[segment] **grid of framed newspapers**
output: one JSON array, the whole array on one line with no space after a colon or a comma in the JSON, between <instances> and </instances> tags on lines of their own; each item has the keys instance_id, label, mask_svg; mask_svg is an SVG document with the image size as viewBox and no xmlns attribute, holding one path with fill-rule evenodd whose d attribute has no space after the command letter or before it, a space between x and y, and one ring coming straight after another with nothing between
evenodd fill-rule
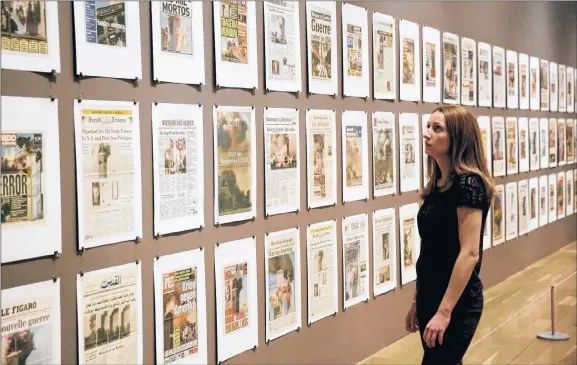
<instances>
[{"instance_id":1,"label":"grid of framed newspapers","mask_svg":"<svg viewBox=\"0 0 577 365\"><path fill-rule=\"evenodd\" d=\"M74 261L78 363L144 363L147 339L154 338L154 360L159 364L204 364L215 359L219 363L301 331L414 282L420 247L417 219L420 191L429 182L428 161L421 141L432 111L438 104L458 104L474 108L489 169L496 182L496 192L483 234L483 251L511 241L577 212L577 123L576 68L567 65L354 5L335 1L265 2L221 0L210 3L210 15L202 2L188 1L78 1L71 4L74 39L60 36L57 3L2 1L2 68L25 72L74 75L81 91L90 87L88 77L135 81L136 96L150 64L151 88L205 87L211 79L217 89L236 89L253 94L248 98L173 99L155 91L153 99L90 92L73 98L2 95L2 266L13 266L48 258ZM61 295L61 279L56 275L48 280L2 289L2 336L12 348L5 361L62 363ZM372 101L414 102L424 106L400 111ZM73 68L61 70L61 51L75 47ZM340 102L347 97L369 102L357 109ZM307 100L314 94L336 99L325 105ZM104 265L89 262L104 252L113 257ZM151 23L141 27L143 7L150 7ZM271 95L264 103L251 101L254 94ZM73 138L73 143L60 143L65 129ZM24 351L16 344L33 342L35 348ZM215 30L207 36L204 23L211 20ZM141 41L143 31L150 28L150 42ZM75 225L72 244L67 244L71 235L66 225ZM154 330L154 337L144 334L146 327ZM212 354L208 343L217 342Z\"/></svg>"}]
</instances>

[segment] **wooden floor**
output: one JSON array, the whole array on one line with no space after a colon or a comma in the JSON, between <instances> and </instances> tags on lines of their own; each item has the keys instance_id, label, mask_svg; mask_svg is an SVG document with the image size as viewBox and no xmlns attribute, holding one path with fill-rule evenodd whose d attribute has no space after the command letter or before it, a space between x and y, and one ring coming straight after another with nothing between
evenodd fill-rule
<instances>
[{"instance_id":1,"label":"wooden floor","mask_svg":"<svg viewBox=\"0 0 577 365\"><path fill-rule=\"evenodd\" d=\"M576 252L577 246L575 242L543 259L485 291L485 304L483 316L468 352L463 360L464 364L577 364L576 293L577 275L573 275L576 270ZM418 333L407 336L381 350L359 364L421 364L422 349ZM538 339L536 335L544 331L550 331L550 285L564 281L555 287L556 332L562 332L570 335L570 340L555 342Z\"/></svg>"}]
</instances>

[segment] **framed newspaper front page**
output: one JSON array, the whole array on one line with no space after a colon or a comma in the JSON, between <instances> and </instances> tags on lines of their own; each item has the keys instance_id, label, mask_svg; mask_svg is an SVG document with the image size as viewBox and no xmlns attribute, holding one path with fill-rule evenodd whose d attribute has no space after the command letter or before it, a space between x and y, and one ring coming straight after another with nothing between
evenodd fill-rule
<instances>
[{"instance_id":1,"label":"framed newspaper front page","mask_svg":"<svg viewBox=\"0 0 577 365\"><path fill-rule=\"evenodd\" d=\"M119 101L85 100L74 100L74 107L77 189L78 249L91 248L104 245L142 239L142 201L139 108L138 103Z\"/></svg>"},{"instance_id":2,"label":"framed newspaper front page","mask_svg":"<svg viewBox=\"0 0 577 365\"><path fill-rule=\"evenodd\" d=\"M140 2L130 1L122 1L105 0L101 1L73 1L74 13L75 37L76 75L87 76L105 77L134 80L142 78L140 18L139 10Z\"/></svg>"},{"instance_id":3,"label":"framed newspaper front page","mask_svg":"<svg viewBox=\"0 0 577 365\"><path fill-rule=\"evenodd\" d=\"M518 56L516 51L508 50L506 52L506 68L507 102L507 109L519 109L519 91L518 84L519 86L518 73Z\"/></svg>"},{"instance_id":4,"label":"framed newspaper front page","mask_svg":"<svg viewBox=\"0 0 577 365\"><path fill-rule=\"evenodd\" d=\"M52 101L48 98L38 98L1 96L1 118L2 122L1 139L1 151L2 163L1 170L2 180L1 238L2 264L22 260L62 253L61 211L60 160L58 106L58 100Z\"/></svg>"},{"instance_id":5,"label":"framed newspaper front page","mask_svg":"<svg viewBox=\"0 0 577 365\"><path fill-rule=\"evenodd\" d=\"M529 219L529 231L537 229L539 225L539 177L535 177L530 179L529 180L529 203L530 207L529 212L530 210Z\"/></svg>"},{"instance_id":6,"label":"framed newspaper front page","mask_svg":"<svg viewBox=\"0 0 577 365\"><path fill-rule=\"evenodd\" d=\"M549 194L548 175L541 175L539 178L539 227L542 227L548 224L548 215L549 207L548 209L549 199Z\"/></svg>"},{"instance_id":7,"label":"framed newspaper front page","mask_svg":"<svg viewBox=\"0 0 577 365\"><path fill-rule=\"evenodd\" d=\"M369 167L367 121L367 111L348 111L346 110L342 112L342 130L341 134L342 138L341 143L342 148L343 194L343 202L347 202L367 199L369 192Z\"/></svg>"},{"instance_id":8,"label":"framed newspaper front page","mask_svg":"<svg viewBox=\"0 0 577 365\"><path fill-rule=\"evenodd\" d=\"M448 104L458 104L460 100L460 94L461 88L459 55L460 51L459 42L459 38L457 35L447 32L443 32L443 103Z\"/></svg>"},{"instance_id":9,"label":"framed newspaper front page","mask_svg":"<svg viewBox=\"0 0 577 365\"><path fill-rule=\"evenodd\" d=\"M489 44L482 42L478 42L478 105L484 107L490 107L492 103L492 66L491 47Z\"/></svg>"},{"instance_id":10,"label":"framed newspaper front page","mask_svg":"<svg viewBox=\"0 0 577 365\"><path fill-rule=\"evenodd\" d=\"M189 84L205 84L205 78L203 16L203 2L197 1L150 1L151 15L153 66L153 79L157 82L165 82Z\"/></svg>"},{"instance_id":11,"label":"framed newspaper front page","mask_svg":"<svg viewBox=\"0 0 577 365\"><path fill-rule=\"evenodd\" d=\"M558 112L558 64L555 62L549 62L549 73L550 95L550 112Z\"/></svg>"},{"instance_id":12,"label":"framed newspaper front page","mask_svg":"<svg viewBox=\"0 0 577 365\"><path fill-rule=\"evenodd\" d=\"M461 37L461 65L462 63L461 72L461 105L475 106L477 102L477 45L475 40L465 37Z\"/></svg>"},{"instance_id":13,"label":"framed newspaper front page","mask_svg":"<svg viewBox=\"0 0 577 365\"><path fill-rule=\"evenodd\" d=\"M505 50L501 47L493 46L493 107L498 108L505 108L506 104L507 85L506 82L506 73Z\"/></svg>"},{"instance_id":14,"label":"framed newspaper front page","mask_svg":"<svg viewBox=\"0 0 577 365\"><path fill-rule=\"evenodd\" d=\"M420 239L417 224L417 216L419 207L418 203L410 203L399 207L399 224L401 268L401 283L403 286L412 281L416 280L416 265L420 252Z\"/></svg>"},{"instance_id":15,"label":"framed newspaper front page","mask_svg":"<svg viewBox=\"0 0 577 365\"><path fill-rule=\"evenodd\" d=\"M567 101L567 112L570 113L574 113L575 111L575 104L574 102L575 98L574 94L575 90L574 89L574 85L575 69L572 67L568 66L567 69L567 85L566 89Z\"/></svg>"},{"instance_id":16,"label":"framed newspaper front page","mask_svg":"<svg viewBox=\"0 0 577 365\"><path fill-rule=\"evenodd\" d=\"M420 181L421 156L419 150L419 135L420 126L418 120L418 114L414 113L400 113L399 118L400 155L400 192L415 191L419 189Z\"/></svg>"},{"instance_id":17,"label":"framed newspaper front page","mask_svg":"<svg viewBox=\"0 0 577 365\"><path fill-rule=\"evenodd\" d=\"M414 101L418 102L421 98L420 53L420 39L419 24L404 19L400 19L399 24L400 54L399 61L400 89L400 100Z\"/></svg>"},{"instance_id":18,"label":"framed newspaper front page","mask_svg":"<svg viewBox=\"0 0 577 365\"><path fill-rule=\"evenodd\" d=\"M422 50L422 62L423 84L423 102L436 103L440 102L441 80L440 74L442 74L441 67L440 33L438 29L432 28L427 26L423 26L422 31L423 35Z\"/></svg>"},{"instance_id":19,"label":"framed newspaper front page","mask_svg":"<svg viewBox=\"0 0 577 365\"><path fill-rule=\"evenodd\" d=\"M549 86L550 88L549 77L549 62L541 58L539 62L540 98L540 111L549 111L550 107L550 91Z\"/></svg>"},{"instance_id":20,"label":"framed newspaper front page","mask_svg":"<svg viewBox=\"0 0 577 365\"><path fill-rule=\"evenodd\" d=\"M559 64L558 67L558 89L559 93L558 104L558 112L567 112L567 97L566 93L567 89L567 71L565 65Z\"/></svg>"},{"instance_id":21,"label":"framed newspaper front page","mask_svg":"<svg viewBox=\"0 0 577 365\"><path fill-rule=\"evenodd\" d=\"M343 300L343 310L351 306L360 303L369 299L369 278L370 272L368 236L368 213L362 213L353 216L343 217L342 222L342 248Z\"/></svg>"},{"instance_id":22,"label":"framed newspaper front page","mask_svg":"<svg viewBox=\"0 0 577 365\"><path fill-rule=\"evenodd\" d=\"M8 69L48 73L54 72L61 73L58 14L58 1L2 1L2 37L1 64L2 69ZM18 26L21 14L29 14L25 21L25 26Z\"/></svg>"},{"instance_id":23,"label":"framed newspaper front page","mask_svg":"<svg viewBox=\"0 0 577 365\"><path fill-rule=\"evenodd\" d=\"M529 110L530 96L530 86L529 63L529 58L527 54L519 53L519 108L522 110Z\"/></svg>"},{"instance_id":24,"label":"framed newspaper front page","mask_svg":"<svg viewBox=\"0 0 577 365\"><path fill-rule=\"evenodd\" d=\"M250 1L222 0L223 1L214 0L213 5L214 27L214 52L216 83L216 87L223 87L253 89L258 88L258 62L256 29L257 25L256 14L256 2Z\"/></svg>"},{"instance_id":25,"label":"framed newspaper front page","mask_svg":"<svg viewBox=\"0 0 577 365\"><path fill-rule=\"evenodd\" d=\"M394 207L373 211L373 274L373 293L374 297L383 294L396 288L397 284L397 239L396 208Z\"/></svg>"},{"instance_id":26,"label":"framed newspaper front page","mask_svg":"<svg viewBox=\"0 0 577 365\"><path fill-rule=\"evenodd\" d=\"M369 67L368 18L367 9L347 3L342 3L342 22L343 80L343 96L367 98L369 95Z\"/></svg>"},{"instance_id":27,"label":"framed newspaper front page","mask_svg":"<svg viewBox=\"0 0 577 365\"><path fill-rule=\"evenodd\" d=\"M395 114L391 112L373 112L372 117L372 152L373 186L373 196L376 197L395 194L397 190L396 178L397 174L396 143L396 137Z\"/></svg>"},{"instance_id":28,"label":"framed newspaper front page","mask_svg":"<svg viewBox=\"0 0 577 365\"><path fill-rule=\"evenodd\" d=\"M397 74L396 60L397 54L397 48L396 24L395 17L377 12L373 12L373 93L375 99L396 100L397 80L396 76Z\"/></svg>"},{"instance_id":29,"label":"framed newspaper front page","mask_svg":"<svg viewBox=\"0 0 577 365\"><path fill-rule=\"evenodd\" d=\"M530 103L530 110L535 111L540 111L540 103L541 87L540 80L541 78L540 73L540 69L539 58L531 56L529 60L529 80L530 89L529 93Z\"/></svg>"},{"instance_id":30,"label":"framed newspaper front page","mask_svg":"<svg viewBox=\"0 0 577 365\"><path fill-rule=\"evenodd\" d=\"M338 91L337 49L336 2L331 0L329 1L306 1L305 9L306 11L306 19L307 59L308 93L315 94L336 95Z\"/></svg>"}]
</instances>

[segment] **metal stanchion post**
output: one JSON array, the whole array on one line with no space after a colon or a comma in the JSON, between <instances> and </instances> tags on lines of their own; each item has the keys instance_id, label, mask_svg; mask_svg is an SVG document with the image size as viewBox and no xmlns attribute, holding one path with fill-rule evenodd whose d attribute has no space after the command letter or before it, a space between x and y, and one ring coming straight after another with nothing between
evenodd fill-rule
<instances>
[{"instance_id":1,"label":"metal stanchion post","mask_svg":"<svg viewBox=\"0 0 577 365\"><path fill-rule=\"evenodd\" d=\"M560 341L569 339L569 335L564 333L556 332L555 329L555 315L554 292L554 286L551 286L551 332L543 332L537 335L538 338L546 340L555 341Z\"/></svg>"}]
</instances>

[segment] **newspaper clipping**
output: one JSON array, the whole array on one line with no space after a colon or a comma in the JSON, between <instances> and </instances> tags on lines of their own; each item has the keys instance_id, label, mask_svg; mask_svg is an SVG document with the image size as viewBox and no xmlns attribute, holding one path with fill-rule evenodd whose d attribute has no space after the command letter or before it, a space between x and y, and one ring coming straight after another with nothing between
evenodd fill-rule
<instances>
[{"instance_id":1,"label":"newspaper clipping","mask_svg":"<svg viewBox=\"0 0 577 365\"><path fill-rule=\"evenodd\" d=\"M540 102L542 110L549 110L549 68L548 61L540 59L540 70L539 74L540 80Z\"/></svg>"},{"instance_id":2,"label":"newspaper clipping","mask_svg":"<svg viewBox=\"0 0 577 365\"><path fill-rule=\"evenodd\" d=\"M506 95L504 94L506 85L505 84L505 73L504 69L505 65L505 54L503 49L499 47L493 47L493 82L494 86L493 91L493 103L495 107L505 107Z\"/></svg>"},{"instance_id":3,"label":"newspaper clipping","mask_svg":"<svg viewBox=\"0 0 577 365\"><path fill-rule=\"evenodd\" d=\"M85 242L96 241L112 236L122 236L134 232L136 227L135 216L136 207L135 200L135 172L134 149L139 148L133 141L133 109L87 109L81 108L80 112L81 122L81 142L82 164L81 168L83 181L84 197L84 210L83 214L84 226L84 236L80 238Z\"/></svg>"},{"instance_id":4,"label":"newspaper clipping","mask_svg":"<svg viewBox=\"0 0 577 365\"><path fill-rule=\"evenodd\" d=\"M251 125L252 117L249 111L216 110L216 126L215 136L217 144L216 156L218 164L217 168L218 174L218 216L225 216L251 212L254 204L252 200L253 192L251 192L252 184L252 169L256 168L252 164L252 135L253 131Z\"/></svg>"},{"instance_id":5,"label":"newspaper clipping","mask_svg":"<svg viewBox=\"0 0 577 365\"><path fill-rule=\"evenodd\" d=\"M403 49L402 56L403 54L402 61L403 65L401 66L403 71L401 80L403 84L412 85L416 85L415 72L415 39L404 36L402 39L403 41L402 45Z\"/></svg>"},{"instance_id":6,"label":"newspaper clipping","mask_svg":"<svg viewBox=\"0 0 577 365\"><path fill-rule=\"evenodd\" d=\"M549 192L549 200L548 204L549 210L549 223L554 222L557 218L557 203L556 199L557 195L557 176L554 172L548 176Z\"/></svg>"},{"instance_id":7,"label":"newspaper clipping","mask_svg":"<svg viewBox=\"0 0 577 365\"><path fill-rule=\"evenodd\" d=\"M557 214L558 218L563 218L565 215L565 172L562 171L557 174Z\"/></svg>"},{"instance_id":8,"label":"newspaper clipping","mask_svg":"<svg viewBox=\"0 0 577 365\"><path fill-rule=\"evenodd\" d=\"M1 312L2 324L2 350L1 363L6 365L45 364L56 364L60 363L60 297L60 282L55 283L51 280L2 290L2 308Z\"/></svg>"},{"instance_id":9,"label":"newspaper clipping","mask_svg":"<svg viewBox=\"0 0 577 365\"><path fill-rule=\"evenodd\" d=\"M310 26L311 34L311 66L311 74L313 79L327 81L332 79L331 54L332 50L331 37L331 20L333 15L330 10L312 5L311 6L311 22Z\"/></svg>"},{"instance_id":10,"label":"newspaper clipping","mask_svg":"<svg viewBox=\"0 0 577 365\"><path fill-rule=\"evenodd\" d=\"M299 40L295 38L298 29L295 29L295 18L298 14L298 2L278 0L273 0L264 2L265 12L269 16L265 19L267 27L267 49L268 53L267 58L267 76L269 80L288 81L295 81L297 63L301 61L296 57L297 51L297 47Z\"/></svg>"},{"instance_id":11,"label":"newspaper clipping","mask_svg":"<svg viewBox=\"0 0 577 365\"><path fill-rule=\"evenodd\" d=\"M530 166L530 170L533 171L539 169L539 150L538 146L540 141L539 136L539 120L536 118L530 118L529 123L529 146Z\"/></svg>"},{"instance_id":12,"label":"newspaper clipping","mask_svg":"<svg viewBox=\"0 0 577 365\"><path fill-rule=\"evenodd\" d=\"M476 78L475 69L475 64L476 60L475 53L475 41L468 39L463 39L462 44L461 56L462 68L462 102L467 105L474 105L476 100L476 86L475 82Z\"/></svg>"},{"instance_id":13,"label":"newspaper clipping","mask_svg":"<svg viewBox=\"0 0 577 365\"><path fill-rule=\"evenodd\" d=\"M308 226L307 243L308 268L307 272L308 276L309 316L309 323L337 312L336 303L338 294L336 291L336 262L337 258L336 243L336 221L331 221Z\"/></svg>"},{"instance_id":14,"label":"newspaper clipping","mask_svg":"<svg viewBox=\"0 0 577 365\"><path fill-rule=\"evenodd\" d=\"M446 103L458 103L459 87L458 43L458 37L445 33L443 35L443 53L444 77L443 88L444 86L443 96Z\"/></svg>"},{"instance_id":15,"label":"newspaper clipping","mask_svg":"<svg viewBox=\"0 0 577 365\"><path fill-rule=\"evenodd\" d=\"M518 190L519 228L519 234L521 235L527 233L529 229L529 209L528 180L521 180L518 184Z\"/></svg>"},{"instance_id":16,"label":"newspaper clipping","mask_svg":"<svg viewBox=\"0 0 577 365\"><path fill-rule=\"evenodd\" d=\"M539 124L539 133L540 139L539 143L540 155L540 160L539 162L540 168L544 168L548 167L549 157L549 148L548 133L549 135L548 126L548 118L541 118Z\"/></svg>"},{"instance_id":17,"label":"newspaper clipping","mask_svg":"<svg viewBox=\"0 0 577 365\"><path fill-rule=\"evenodd\" d=\"M27 53L48 54L48 46L45 1L2 1L1 8L1 19L2 51L10 51Z\"/></svg>"},{"instance_id":18,"label":"newspaper clipping","mask_svg":"<svg viewBox=\"0 0 577 365\"><path fill-rule=\"evenodd\" d=\"M566 127L564 119L558 119L558 123L557 126L558 130L557 137L557 155L558 165L564 165L565 163L565 153L566 141L567 143L565 136L565 127Z\"/></svg>"},{"instance_id":19,"label":"newspaper clipping","mask_svg":"<svg viewBox=\"0 0 577 365\"><path fill-rule=\"evenodd\" d=\"M375 95L381 95L385 98L394 98L395 86L395 46L394 42L395 38L395 22L394 18L381 14L375 13L373 26L374 32L374 45L373 49L374 55L374 89Z\"/></svg>"},{"instance_id":20,"label":"newspaper clipping","mask_svg":"<svg viewBox=\"0 0 577 365\"><path fill-rule=\"evenodd\" d=\"M566 161L568 164L574 162L574 124L572 119L567 119L566 122L566 132L565 130L566 136Z\"/></svg>"},{"instance_id":21,"label":"newspaper clipping","mask_svg":"<svg viewBox=\"0 0 577 365\"><path fill-rule=\"evenodd\" d=\"M203 192L199 190L198 171L203 166L197 166L198 159L197 154L203 152L197 150L198 139L203 137L198 134L198 124L203 120L162 118L159 122L157 133L158 173L158 184L160 200L159 205L159 220L164 221L187 217L197 219L201 216L203 207L198 198Z\"/></svg>"},{"instance_id":22,"label":"newspaper clipping","mask_svg":"<svg viewBox=\"0 0 577 365\"><path fill-rule=\"evenodd\" d=\"M163 273L162 275L163 313L164 354L163 358L164 364L169 364L192 355L198 353L197 299L197 267L191 267L185 269Z\"/></svg>"},{"instance_id":23,"label":"newspaper clipping","mask_svg":"<svg viewBox=\"0 0 577 365\"><path fill-rule=\"evenodd\" d=\"M96 1L85 1L86 42L91 43L105 45L116 47L127 47L126 9L126 2L114 0L100 0Z\"/></svg>"},{"instance_id":24,"label":"newspaper clipping","mask_svg":"<svg viewBox=\"0 0 577 365\"><path fill-rule=\"evenodd\" d=\"M516 80L516 71L515 73L516 64L516 60L511 62L507 62L507 92L508 96L516 96L517 92L515 88ZM506 57L509 59L509 56Z\"/></svg>"},{"instance_id":25,"label":"newspaper clipping","mask_svg":"<svg viewBox=\"0 0 577 365\"><path fill-rule=\"evenodd\" d=\"M220 6L221 22L221 61L242 64L248 64L248 36L247 13L247 0L221 0Z\"/></svg>"},{"instance_id":26,"label":"newspaper clipping","mask_svg":"<svg viewBox=\"0 0 577 365\"><path fill-rule=\"evenodd\" d=\"M503 210L504 206L504 198L503 185L498 185L495 187L496 191L494 195L493 210L493 244L496 245L502 243L504 240L504 214Z\"/></svg>"},{"instance_id":27,"label":"newspaper clipping","mask_svg":"<svg viewBox=\"0 0 577 365\"><path fill-rule=\"evenodd\" d=\"M265 165L266 201L266 214L278 214L298 210L300 201L299 160L299 143L298 112L294 109L276 109L268 108L264 113L265 149L266 161Z\"/></svg>"},{"instance_id":28,"label":"newspaper clipping","mask_svg":"<svg viewBox=\"0 0 577 365\"><path fill-rule=\"evenodd\" d=\"M401 138L403 153L403 158L402 162L403 166L402 173L403 171L402 178L403 180L416 178L418 173L418 167L416 163L416 153L419 151L415 151L416 141L417 135L416 137L417 130L414 125L402 125L401 128Z\"/></svg>"},{"instance_id":29,"label":"newspaper clipping","mask_svg":"<svg viewBox=\"0 0 577 365\"><path fill-rule=\"evenodd\" d=\"M361 77L363 72L362 65L362 47L363 49L362 40L362 30L361 26L356 25L352 24L346 24L347 34L348 66L347 68L348 76L357 77Z\"/></svg>"},{"instance_id":30,"label":"newspaper clipping","mask_svg":"<svg viewBox=\"0 0 577 365\"><path fill-rule=\"evenodd\" d=\"M492 151L493 163L493 176L503 176L505 173L505 139L505 129L503 117L493 117L492 133L493 137L492 139L493 145Z\"/></svg>"},{"instance_id":31,"label":"newspaper clipping","mask_svg":"<svg viewBox=\"0 0 577 365\"><path fill-rule=\"evenodd\" d=\"M307 126L308 156L308 168L309 172L307 181L309 196L309 206L319 206L333 204L336 200L335 192L336 174L334 167L336 148L334 144L335 136L335 130L334 115L332 111L325 113L309 113Z\"/></svg>"},{"instance_id":32,"label":"newspaper clipping","mask_svg":"<svg viewBox=\"0 0 577 365\"><path fill-rule=\"evenodd\" d=\"M224 267L224 296L225 300L224 315L224 334L226 335L249 325L249 314L248 289L249 285L248 280L248 262L244 261L236 264L230 265Z\"/></svg>"},{"instance_id":33,"label":"newspaper clipping","mask_svg":"<svg viewBox=\"0 0 577 365\"><path fill-rule=\"evenodd\" d=\"M416 279L416 265L419 255L420 246L419 245L419 235L417 225L417 215L419 207L417 203L412 203L400 207L399 217L400 221L399 233L401 241L400 247L401 249L401 280L403 285Z\"/></svg>"},{"instance_id":34,"label":"newspaper clipping","mask_svg":"<svg viewBox=\"0 0 577 365\"><path fill-rule=\"evenodd\" d=\"M558 68L558 74L559 84L558 88L559 92L559 102L558 100L559 108L559 112L565 112L566 110L566 101L567 103L566 94L566 89L567 85L566 80L566 66L564 65L559 65Z\"/></svg>"},{"instance_id":35,"label":"newspaper clipping","mask_svg":"<svg viewBox=\"0 0 577 365\"><path fill-rule=\"evenodd\" d=\"M506 141L507 149L506 153L507 159L507 168L506 166L507 173L513 173L518 171L518 143L517 118L507 118L506 123L506 134L507 136Z\"/></svg>"},{"instance_id":36,"label":"newspaper clipping","mask_svg":"<svg viewBox=\"0 0 577 365\"><path fill-rule=\"evenodd\" d=\"M160 28L161 50L165 52L193 55L193 32L192 21L193 13L192 1L160 1Z\"/></svg>"},{"instance_id":37,"label":"newspaper clipping","mask_svg":"<svg viewBox=\"0 0 577 365\"><path fill-rule=\"evenodd\" d=\"M479 43L478 53L479 60L478 64L479 70L478 74L479 94L479 106L490 106L491 102L491 90L492 92L491 83L491 58L490 47L486 44Z\"/></svg>"},{"instance_id":38,"label":"newspaper clipping","mask_svg":"<svg viewBox=\"0 0 577 365\"><path fill-rule=\"evenodd\" d=\"M395 212L394 208L389 208L374 212L373 217L373 236L374 288L375 296L383 293L391 289L395 286L396 278L396 239Z\"/></svg>"},{"instance_id":39,"label":"newspaper clipping","mask_svg":"<svg viewBox=\"0 0 577 365\"><path fill-rule=\"evenodd\" d=\"M548 143L549 149L549 167L553 167L557 166L557 119L549 119Z\"/></svg>"},{"instance_id":40,"label":"newspaper clipping","mask_svg":"<svg viewBox=\"0 0 577 365\"><path fill-rule=\"evenodd\" d=\"M43 189L43 135L39 133L1 133L1 179L2 183L1 196L1 227L14 224L24 224L29 225L44 220Z\"/></svg>"},{"instance_id":41,"label":"newspaper clipping","mask_svg":"<svg viewBox=\"0 0 577 365\"><path fill-rule=\"evenodd\" d=\"M548 218L548 183L546 174L539 177L539 226L543 226L547 224Z\"/></svg>"},{"instance_id":42,"label":"newspaper clipping","mask_svg":"<svg viewBox=\"0 0 577 365\"><path fill-rule=\"evenodd\" d=\"M403 270L409 270L414 268L416 264L417 257L416 256L416 248L414 244L414 236L419 233L416 230L416 221L414 216L403 217L403 229L401 233L402 237L403 259Z\"/></svg>"},{"instance_id":43,"label":"newspaper clipping","mask_svg":"<svg viewBox=\"0 0 577 365\"><path fill-rule=\"evenodd\" d=\"M297 280L300 281L300 276L298 272L298 256L299 232L296 228L279 234L269 235L266 236L267 284L266 288L268 308L267 319L267 338L274 338L298 327L297 318L301 314L297 311L298 305L298 298L296 294L297 288Z\"/></svg>"},{"instance_id":44,"label":"newspaper clipping","mask_svg":"<svg viewBox=\"0 0 577 365\"><path fill-rule=\"evenodd\" d=\"M425 42L425 86L430 87L435 87L437 82L437 71L435 67L436 63L436 52L437 52L435 44L430 42Z\"/></svg>"},{"instance_id":45,"label":"newspaper clipping","mask_svg":"<svg viewBox=\"0 0 577 365\"><path fill-rule=\"evenodd\" d=\"M395 193L395 135L394 131L395 125L393 113L373 113L373 165L374 187L374 195L378 196Z\"/></svg>"},{"instance_id":46,"label":"newspaper clipping","mask_svg":"<svg viewBox=\"0 0 577 365\"><path fill-rule=\"evenodd\" d=\"M508 240L518 237L518 211L517 188L517 182L506 183L505 191L506 195L505 199L506 209L506 215L507 219L505 224L506 238Z\"/></svg>"},{"instance_id":47,"label":"newspaper clipping","mask_svg":"<svg viewBox=\"0 0 577 365\"><path fill-rule=\"evenodd\" d=\"M139 266L133 263L114 268L106 269L78 276L78 307L79 321L83 322L83 331L78 334L82 336L79 359L81 364L134 364L142 362L141 335L141 318L139 313L141 309Z\"/></svg>"},{"instance_id":48,"label":"newspaper clipping","mask_svg":"<svg viewBox=\"0 0 577 365\"><path fill-rule=\"evenodd\" d=\"M345 308L360 302L368 298L368 285L369 281L368 272L369 267L368 252L368 225L367 214L364 213L359 215L343 218L342 226L343 232L343 278L344 284L343 291Z\"/></svg>"},{"instance_id":49,"label":"newspaper clipping","mask_svg":"<svg viewBox=\"0 0 577 365\"><path fill-rule=\"evenodd\" d=\"M346 127L345 134L346 171L346 182L345 187L350 188L356 187L362 185L363 177L363 173L367 173L362 171L363 165L363 153L364 149L362 145L363 144L362 127L358 126L350 125Z\"/></svg>"}]
</instances>

